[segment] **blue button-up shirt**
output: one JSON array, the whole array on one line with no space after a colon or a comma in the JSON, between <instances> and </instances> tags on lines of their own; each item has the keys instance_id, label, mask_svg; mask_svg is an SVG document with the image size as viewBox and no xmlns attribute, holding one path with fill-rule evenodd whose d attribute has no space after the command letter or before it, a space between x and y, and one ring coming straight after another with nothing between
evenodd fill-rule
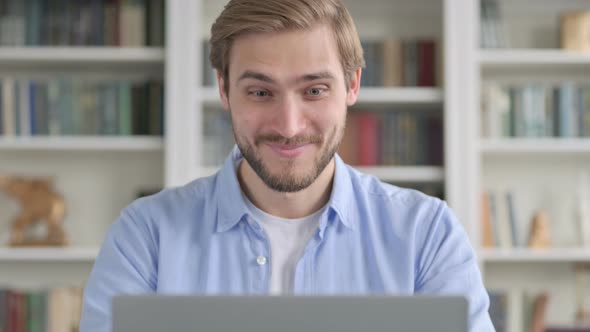
<instances>
[{"instance_id":1,"label":"blue button-up shirt","mask_svg":"<svg viewBox=\"0 0 590 332\"><path fill-rule=\"evenodd\" d=\"M382 183L375 177L362 174L345 164L336 156L332 193L326 208L320 217L319 228L306 247L296 267L293 290L295 294L440 294L463 295L469 299L469 331L494 331L488 313L489 298L483 285L475 254L462 227L445 202L414 191ZM236 175L237 168L243 157L235 147L221 170L213 176L196 180L182 187L165 190L155 195L137 200L124 210L118 220L110 227L85 288L81 331L109 331L111 322L111 298L117 293L245 294L268 294L271 262L260 264L260 257L271 257L269 242L261 226L250 215Z\"/></svg>"}]
</instances>

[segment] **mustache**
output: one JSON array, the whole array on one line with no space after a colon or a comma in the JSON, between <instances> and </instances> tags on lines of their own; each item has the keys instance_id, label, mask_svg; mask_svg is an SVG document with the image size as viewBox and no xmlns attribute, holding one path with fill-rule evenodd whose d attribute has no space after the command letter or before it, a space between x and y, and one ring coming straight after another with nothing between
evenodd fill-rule
<instances>
[{"instance_id":1,"label":"mustache","mask_svg":"<svg viewBox=\"0 0 590 332\"><path fill-rule=\"evenodd\" d=\"M322 135L304 135L287 138L277 134L266 134L257 136L255 140L255 144L258 145L262 143L271 143L285 145L292 145L315 144L323 143L323 139Z\"/></svg>"}]
</instances>

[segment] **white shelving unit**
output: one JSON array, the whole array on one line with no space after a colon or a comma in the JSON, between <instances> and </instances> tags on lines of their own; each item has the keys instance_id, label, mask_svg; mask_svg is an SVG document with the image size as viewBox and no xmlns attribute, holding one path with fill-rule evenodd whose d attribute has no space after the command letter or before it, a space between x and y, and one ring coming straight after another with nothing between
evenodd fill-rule
<instances>
[{"instance_id":1,"label":"white shelving unit","mask_svg":"<svg viewBox=\"0 0 590 332\"><path fill-rule=\"evenodd\" d=\"M121 210L135 199L141 190L155 190L164 186L164 156L165 138L152 136L0 136L0 175L39 176L52 178L55 190L63 196L66 203L66 214L64 225L70 245L63 248L44 247L22 248L6 247L9 230L9 222L20 209L14 201L0 191L0 259L0 287L44 287L82 285L88 275L108 227L118 216ZM167 54L167 50L161 47L0 47L0 79L4 76L21 79L51 78L58 76L64 78L71 77L86 80L113 80L122 79L134 81L155 78L164 79Z\"/></svg>"},{"instance_id":2,"label":"white shelving unit","mask_svg":"<svg viewBox=\"0 0 590 332\"><path fill-rule=\"evenodd\" d=\"M468 123L474 128L468 137L473 143L467 153L472 180L464 194L478 198L470 215L474 228L473 239L477 246L485 283L489 289L504 291L508 296L507 332L521 332L526 318L522 308L524 294L537 294L543 291L549 291L549 300L545 319L547 326L574 326L576 308L576 279L574 271L575 264L590 262L590 250L579 245L579 226L576 219L576 191L580 174L590 169L590 138L507 138L495 139L483 138L479 130L481 123L480 87L487 81L506 83L548 82L553 83L564 81L589 82L590 56L559 49L559 18L561 13L576 10L590 10L590 2L583 0L561 1L557 0L519 1L499 0L500 16L510 39L511 49L479 49L479 37L468 41L472 62L467 63L470 73L464 84L474 86L473 99L463 111L470 113ZM480 191L489 189L499 192L511 191L515 198L515 210L520 243L526 243L530 219L539 208L549 212L552 248L544 250L533 250L523 247L508 249L491 249L481 247L480 220ZM465 29L480 31L479 8L475 6L468 15L474 19L465 19Z\"/></svg>"},{"instance_id":3,"label":"white shelving unit","mask_svg":"<svg viewBox=\"0 0 590 332\"><path fill-rule=\"evenodd\" d=\"M590 154L590 140L581 138L568 139L564 138L559 139L547 138L531 139L509 139L481 140L480 147L482 153L487 155L514 154L543 154L548 155L565 154L587 156Z\"/></svg>"},{"instance_id":4,"label":"white shelving unit","mask_svg":"<svg viewBox=\"0 0 590 332\"><path fill-rule=\"evenodd\" d=\"M538 250L523 248L516 249L509 249L505 250L501 249L484 249L480 251L480 259L487 263L530 263L534 262L539 263L562 262L567 263L573 263L577 262L586 263L590 262L590 249L582 248L558 248Z\"/></svg>"},{"instance_id":5,"label":"white shelving unit","mask_svg":"<svg viewBox=\"0 0 590 332\"><path fill-rule=\"evenodd\" d=\"M483 50L479 51L479 61L482 67L486 68L503 67L517 67L524 66L528 67L533 66L556 66L560 67L573 66L590 66L590 55L583 54L554 49L539 50L537 49L515 49L513 50Z\"/></svg>"},{"instance_id":6,"label":"white shelving unit","mask_svg":"<svg viewBox=\"0 0 590 332\"><path fill-rule=\"evenodd\" d=\"M356 169L362 172L373 175L384 181L393 182L409 182L413 183L424 182L444 182L444 167L420 166L379 166L369 167L357 166Z\"/></svg>"},{"instance_id":7,"label":"white shelving unit","mask_svg":"<svg viewBox=\"0 0 590 332\"><path fill-rule=\"evenodd\" d=\"M164 143L162 137L142 136L120 137L112 136L108 137L94 136L64 136L42 137L38 136L24 137L15 136L9 137L0 137L0 151L46 151L50 150L59 151L154 151L162 151Z\"/></svg>"},{"instance_id":8,"label":"white shelving unit","mask_svg":"<svg viewBox=\"0 0 590 332\"><path fill-rule=\"evenodd\" d=\"M98 247L68 247L64 248L44 247L32 248L0 248L0 264L3 262L33 262L73 263L79 262L88 263L92 263L95 259L98 253L99 249Z\"/></svg>"},{"instance_id":9,"label":"white shelving unit","mask_svg":"<svg viewBox=\"0 0 590 332\"><path fill-rule=\"evenodd\" d=\"M356 169L364 173L373 175L384 181L397 182L422 183L440 182L444 181L444 171L443 167L417 166L413 167L407 166L381 166L367 167L357 166ZM214 175L219 169L215 167L202 167L199 173L205 176Z\"/></svg>"},{"instance_id":10,"label":"white shelving unit","mask_svg":"<svg viewBox=\"0 0 590 332\"><path fill-rule=\"evenodd\" d=\"M108 63L114 65L143 64L164 66L165 52L163 48L151 47L139 47L135 48L125 47L2 47L0 50L0 66L17 63L25 65L37 65L56 66L74 63Z\"/></svg>"},{"instance_id":11,"label":"white shelving unit","mask_svg":"<svg viewBox=\"0 0 590 332\"><path fill-rule=\"evenodd\" d=\"M442 105L444 98L444 93L442 89L438 88L415 88L411 87L397 88L380 88L368 87L360 90L357 102L358 105L385 104L389 104L393 105L400 104L409 104L426 106L430 104L438 105Z\"/></svg>"}]
</instances>

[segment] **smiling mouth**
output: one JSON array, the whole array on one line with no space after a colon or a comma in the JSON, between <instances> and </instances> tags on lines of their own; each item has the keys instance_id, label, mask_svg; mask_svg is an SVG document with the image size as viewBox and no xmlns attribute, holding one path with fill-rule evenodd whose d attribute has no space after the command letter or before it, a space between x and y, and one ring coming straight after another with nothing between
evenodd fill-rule
<instances>
[{"instance_id":1,"label":"smiling mouth","mask_svg":"<svg viewBox=\"0 0 590 332\"><path fill-rule=\"evenodd\" d=\"M302 154L311 144L287 144L267 143L266 145L270 147L272 151L279 155L280 157L287 158L293 158L298 156Z\"/></svg>"}]
</instances>

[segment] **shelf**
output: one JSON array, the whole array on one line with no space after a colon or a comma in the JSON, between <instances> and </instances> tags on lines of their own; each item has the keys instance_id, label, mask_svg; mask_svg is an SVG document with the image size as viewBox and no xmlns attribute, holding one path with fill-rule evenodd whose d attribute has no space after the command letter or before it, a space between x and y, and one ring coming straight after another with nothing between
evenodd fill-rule
<instances>
[{"instance_id":1,"label":"shelf","mask_svg":"<svg viewBox=\"0 0 590 332\"><path fill-rule=\"evenodd\" d=\"M165 52L163 48L149 47L129 48L123 47L2 47L0 50L0 66L17 64L29 66L42 65L71 64L84 64L91 63L114 64L142 64L163 65L165 56Z\"/></svg>"},{"instance_id":2,"label":"shelf","mask_svg":"<svg viewBox=\"0 0 590 332\"><path fill-rule=\"evenodd\" d=\"M518 248L516 249L484 249L480 250L479 255L480 260L484 262L507 263L543 262L590 262L590 248L561 248L532 250L527 248Z\"/></svg>"},{"instance_id":3,"label":"shelf","mask_svg":"<svg viewBox=\"0 0 590 332\"><path fill-rule=\"evenodd\" d=\"M375 166L371 167L357 166L353 167L361 172L373 175L384 181L399 182L440 182L444 180L444 167L424 166Z\"/></svg>"},{"instance_id":4,"label":"shelf","mask_svg":"<svg viewBox=\"0 0 590 332\"><path fill-rule=\"evenodd\" d=\"M5 136L0 138L0 151L19 151L32 150L75 151L158 151L163 150L163 137L145 136L118 137L116 136L41 136L25 137L17 136L9 137Z\"/></svg>"},{"instance_id":5,"label":"shelf","mask_svg":"<svg viewBox=\"0 0 590 332\"><path fill-rule=\"evenodd\" d=\"M482 153L487 154L590 154L590 138L512 138L504 138L502 139L485 139L480 142L480 149Z\"/></svg>"},{"instance_id":6,"label":"shelf","mask_svg":"<svg viewBox=\"0 0 590 332\"><path fill-rule=\"evenodd\" d=\"M384 166L362 167L356 167L356 169L360 171L377 177L384 181L399 182L440 182L444 180L444 167L422 166L417 166L413 167L409 166ZM214 167L201 167L198 176L203 177L211 175L218 171L218 168Z\"/></svg>"},{"instance_id":7,"label":"shelf","mask_svg":"<svg viewBox=\"0 0 590 332\"><path fill-rule=\"evenodd\" d=\"M590 55L556 49L510 49L508 50L480 50L479 55L480 64L485 68L510 67L516 67L531 66L535 67L556 66L579 66L586 67L590 66Z\"/></svg>"},{"instance_id":8,"label":"shelf","mask_svg":"<svg viewBox=\"0 0 590 332\"><path fill-rule=\"evenodd\" d=\"M406 87L393 88L374 87L361 87L357 102L357 104L381 104L385 103L390 104L441 104L444 98L442 89L436 88Z\"/></svg>"},{"instance_id":9,"label":"shelf","mask_svg":"<svg viewBox=\"0 0 590 332\"><path fill-rule=\"evenodd\" d=\"M12 248L4 247L0 249L0 262L88 262L90 263L94 261L99 251L99 248L87 247L67 247L63 248L45 247L19 248Z\"/></svg>"},{"instance_id":10,"label":"shelf","mask_svg":"<svg viewBox=\"0 0 590 332\"><path fill-rule=\"evenodd\" d=\"M406 88L402 87L398 88L367 87L361 88L357 102L357 105L386 104L404 104L423 105L442 104L444 97L443 89L435 88L430 88L412 87ZM198 96L199 101L207 105L214 106L221 106L217 87L205 87L200 89L201 92Z\"/></svg>"}]
</instances>

